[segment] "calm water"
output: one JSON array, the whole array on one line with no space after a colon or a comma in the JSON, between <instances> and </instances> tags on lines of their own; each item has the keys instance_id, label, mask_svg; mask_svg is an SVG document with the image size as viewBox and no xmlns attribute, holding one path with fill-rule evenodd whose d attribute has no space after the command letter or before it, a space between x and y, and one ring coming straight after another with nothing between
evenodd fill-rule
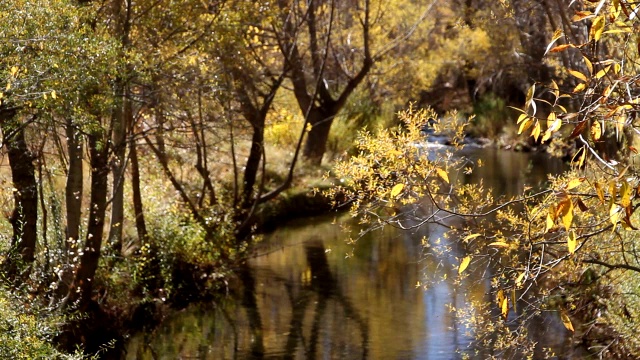
<instances>
[{"instance_id":1,"label":"calm water","mask_svg":"<svg viewBox=\"0 0 640 360\"><path fill-rule=\"evenodd\" d=\"M135 335L129 343L127 359L245 359L249 358L298 359L454 359L463 356L457 350L473 354L475 349L470 348L470 332L448 307L465 308L469 306L463 295L469 293L474 299L488 299L489 283L471 276L461 283L455 285L460 254L454 249L449 256L436 256L435 251L444 244L444 227L433 225L424 226L413 232L402 232L389 227L369 233L352 246L344 241L348 237L341 229L342 224L356 224L346 215L338 218L326 217L290 224L265 238L240 276L244 286L217 303L194 306L174 314L152 333ZM559 162L537 155L474 149L465 156L482 159L486 165L469 175L458 175L463 182L476 182L482 178L486 185L499 189L495 194L512 194L521 192L527 186L539 186L546 181L546 174L559 172L562 166ZM569 335L557 318L551 316L532 325L530 332L537 341L556 350L560 354L571 352ZM427 251L421 243L423 238L433 246ZM445 276L449 280L433 282Z\"/></svg>"}]
</instances>

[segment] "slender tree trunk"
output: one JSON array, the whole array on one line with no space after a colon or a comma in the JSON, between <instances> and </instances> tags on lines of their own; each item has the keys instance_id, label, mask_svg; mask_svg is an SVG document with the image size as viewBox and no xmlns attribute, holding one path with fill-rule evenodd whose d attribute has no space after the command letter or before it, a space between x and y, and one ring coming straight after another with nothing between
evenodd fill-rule
<instances>
[{"instance_id":1,"label":"slender tree trunk","mask_svg":"<svg viewBox=\"0 0 640 360\"><path fill-rule=\"evenodd\" d=\"M29 265L35 260L35 249L37 241L37 210L38 206L37 185L33 157L27 145L25 137L25 126L16 118L17 110L0 110L0 127L4 136L3 142L7 149L13 185L14 209L10 219L13 232L11 244L11 253L4 262L9 278L15 277L23 265Z\"/></svg>"},{"instance_id":2,"label":"slender tree trunk","mask_svg":"<svg viewBox=\"0 0 640 360\"><path fill-rule=\"evenodd\" d=\"M103 238L107 199L107 192L108 184L107 179L109 168L107 159L108 147L106 140L97 135L93 134L88 136L88 142L91 160L90 158L92 171L91 180L91 187L89 220L87 228L87 234L80 261L74 280L69 293L69 300L74 301L78 299L78 289L79 291L80 308L84 308L90 302L93 287L92 286L100 257Z\"/></svg>"},{"instance_id":3,"label":"slender tree trunk","mask_svg":"<svg viewBox=\"0 0 640 360\"><path fill-rule=\"evenodd\" d=\"M83 144L82 137L79 133L78 129L72 122L72 120L68 120L66 128L67 142L67 149L69 156L68 174L67 175L65 193L67 226L66 229L65 249L67 250L67 256L71 245L68 241L77 241L79 237L81 225L81 213L83 190Z\"/></svg>"},{"instance_id":4,"label":"slender tree trunk","mask_svg":"<svg viewBox=\"0 0 640 360\"><path fill-rule=\"evenodd\" d=\"M129 141L131 168L131 174L132 194L136 228L139 242L143 242L146 241L147 235L146 222L145 222L140 185L140 176L139 163L137 153L137 145L134 137L132 136Z\"/></svg>"},{"instance_id":5,"label":"slender tree trunk","mask_svg":"<svg viewBox=\"0 0 640 360\"><path fill-rule=\"evenodd\" d=\"M126 132L131 114L131 107L125 90L125 93L122 98L122 106L114 117L113 126L113 134L114 154L112 166L113 181L112 186L111 221L109 235L109 241L112 246L115 253L120 254L122 247L123 221L124 219L124 195L123 186L125 177L126 159Z\"/></svg>"}]
</instances>

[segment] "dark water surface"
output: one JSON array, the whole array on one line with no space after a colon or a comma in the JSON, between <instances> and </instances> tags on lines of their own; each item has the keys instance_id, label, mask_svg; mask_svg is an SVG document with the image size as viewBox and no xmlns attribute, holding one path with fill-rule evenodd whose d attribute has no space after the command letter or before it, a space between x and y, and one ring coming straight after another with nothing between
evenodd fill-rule
<instances>
[{"instance_id":1,"label":"dark water surface","mask_svg":"<svg viewBox=\"0 0 640 360\"><path fill-rule=\"evenodd\" d=\"M454 248L449 256L437 255L438 248L446 246L443 226L426 225L413 232L403 232L390 227L368 233L353 246L344 241L349 237L341 229L344 224L357 224L348 215L303 220L286 226L266 237L245 269L240 274L244 287L218 302L207 305L196 305L174 314L152 333L136 335L129 341L127 359L237 359L258 358L281 359L454 359L462 357L460 350L476 358L483 358L470 347L470 331L449 307L469 308L464 293L475 299L488 299L489 281L479 281L472 276L455 285L460 254ZM562 170L561 162L538 155L476 149L463 154L472 158L481 158L485 165L469 175L458 174L459 180L466 182L478 182L481 178L487 187L494 187L497 195L521 193L525 187L544 185L547 173L556 173ZM535 340L561 354L571 352L569 334L555 317L550 316L531 326L530 333ZM424 250L423 240L431 245L430 250ZM447 280L432 282L445 276Z\"/></svg>"}]
</instances>

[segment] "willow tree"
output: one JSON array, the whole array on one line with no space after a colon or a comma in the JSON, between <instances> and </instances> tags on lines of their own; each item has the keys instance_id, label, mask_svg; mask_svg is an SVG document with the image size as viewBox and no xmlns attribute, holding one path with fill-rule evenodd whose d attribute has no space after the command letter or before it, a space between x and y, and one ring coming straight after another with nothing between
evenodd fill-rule
<instances>
[{"instance_id":1,"label":"willow tree","mask_svg":"<svg viewBox=\"0 0 640 360\"><path fill-rule=\"evenodd\" d=\"M519 131L551 147L574 144L570 170L561 175L549 176L549 188L529 188L515 198L494 198L479 185L463 185L454 180L456 171L473 172L480 162L457 163L454 150L425 157L417 143L424 140L419 129L433 113L411 111L401 115L406 125L396 131L383 131L376 135L363 132L357 144L359 155L337 166L336 173L348 185L343 189L353 201L352 211L372 225L410 229L429 223L441 223L452 229L447 235L453 245L465 249L454 267L461 279L478 279L492 282L491 300L468 298L473 310L459 314L471 324L475 338L497 358L520 358L526 354L540 356L546 354L527 335L528 326L544 312L553 312L573 337L578 337L600 356L638 356L640 349L632 334L638 326L637 280L640 269L636 231L640 178L633 163L636 151L635 140L640 94L637 84L639 65L636 39L633 30L638 21L631 3L605 0L597 3L583 2L572 17L573 23L587 23L590 30L583 42L575 42L571 35L558 32L542 45L549 56L564 52L580 57L583 63L580 68L557 68L566 75L530 87L518 119ZM600 148L605 138L614 139L622 150L614 155ZM567 99L574 99L581 105L576 111L564 105Z\"/></svg>"},{"instance_id":2,"label":"willow tree","mask_svg":"<svg viewBox=\"0 0 640 360\"><path fill-rule=\"evenodd\" d=\"M37 155L30 144L31 134L48 134L55 117L56 111L66 105L72 108L78 98L69 95L86 80L78 77L78 69L85 68L92 60L93 39L87 36L88 22L76 5L66 0L52 1L46 6L34 1L2 2L0 15L4 24L2 28L4 40L0 46L0 71L3 91L0 100L1 127L3 135L3 144L7 149L13 181L14 209L11 219L13 230L11 254L4 260L13 274L19 264L30 265L35 258L37 242L38 203L34 161ZM76 52L79 47L84 50Z\"/></svg>"}]
</instances>

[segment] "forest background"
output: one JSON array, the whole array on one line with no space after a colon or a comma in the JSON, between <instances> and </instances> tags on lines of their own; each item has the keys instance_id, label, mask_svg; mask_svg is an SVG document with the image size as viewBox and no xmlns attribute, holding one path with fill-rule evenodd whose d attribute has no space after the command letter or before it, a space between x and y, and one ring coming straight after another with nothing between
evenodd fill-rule
<instances>
[{"instance_id":1,"label":"forest background","mask_svg":"<svg viewBox=\"0 0 640 360\"><path fill-rule=\"evenodd\" d=\"M398 160L396 151L408 151L428 122L452 129L451 134L485 138L496 146L519 150L546 150L574 162L574 172L554 180L552 189L538 195L522 194L521 202L538 199L526 222L515 213L501 219L517 231L529 225L529 245L512 246L502 239L470 248L470 255L461 260L460 273L487 256L483 249L496 246L529 253L530 257L513 256L495 290L502 315L516 304L506 296L552 271L571 282L590 265L610 294L617 293L607 276L637 272L634 237L616 232L633 226L639 184L632 165L637 99L636 5L626 1L503 0L400 1L245 1L19 0L0 3L0 128L2 139L0 246L3 274L0 305L7 316L0 324L0 356L48 357L79 347L86 355L98 351L104 339L91 339L91 321L113 324L114 335L125 330L136 309L157 301L179 307L214 294L232 274L262 230L295 214L313 214L331 209L333 199L311 189L336 189L342 203L360 199L379 207L381 198L403 196L406 204L449 183L442 158L421 168ZM495 201L473 193L466 203L432 197L443 210L480 219ZM634 326L615 323L625 316L611 320L606 329L616 342ZM467 241L484 238L490 228L479 220L479 228L459 229ZM614 234L605 247L588 247L604 232ZM568 329L575 309L564 303L561 314ZM438 182L419 185L408 193L417 176L427 180L433 172ZM397 113L411 105L415 109L431 107L430 112ZM638 344L623 345L620 351L626 354ZM355 201L352 210L358 212L366 202ZM631 302L622 312L635 313ZM333 187L343 179L351 186Z\"/></svg>"}]
</instances>

